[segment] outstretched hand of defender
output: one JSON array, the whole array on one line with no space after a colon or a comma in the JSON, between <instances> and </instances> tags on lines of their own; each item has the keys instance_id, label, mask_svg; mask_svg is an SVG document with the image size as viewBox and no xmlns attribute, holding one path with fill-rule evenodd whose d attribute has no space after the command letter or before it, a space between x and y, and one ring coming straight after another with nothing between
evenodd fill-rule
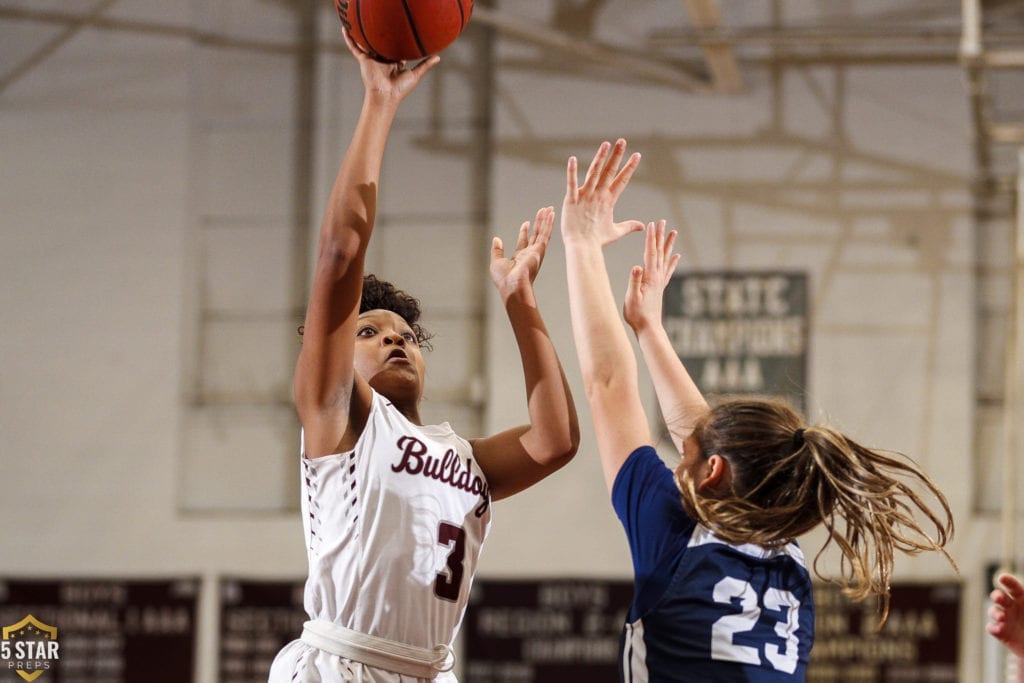
<instances>
[{"instance_id":1,"label":"outstretched hand of defender","mask_svg":"<svg viewBox=\"0 0 1024 683\"><path fill-rule=\"evenodd\" d=\"M647 224L643 262L643 266L634 266L631 271L623 307L624 319L636 333L652 325L657 325L661 323L664 290L670 281L681 256L672 251L677 234L675 230L666 232L666 224L665 220Z\"/></svg>"},{"instance_id":2,"label":"outstretched hand of defender","mask_svg":"<svg viewBox=\"0 0 1024 683\"><path fill-rule=\"evenodd\" d=\"M640 161L640 154L634 153L622 164L627 142L621 138L613 145L607 142L602 143L590 165L582 185L578 182L577 159L570 156L567 167L567 186L561 219L562 238L568 241L585 241L604 246L631 232L642 230L644 225L641 221L631 220L616 223L613 216L615 204L622 192L628 184Z\"/></svg>"},{"instance_id":3,"label":"outstretched hand of defender","mask_svg":"<svg viewBox=\"0 0 1024 683\"><path fill-rule=\"evenodd\" d=\"M524 222L520 227L514 253L511 257L506 257L502 240L497 236L492 239L490 270L491 278L505 302L513 293L530 289L542 264L553 229L554 207L544 207L537 211L532 228L529 221Z\"/></svg>"},{"instance_id":4,"label":"outstretched hand of defender","mask_svg":"<svg viewBox=\"0 0 1024 683\"><path fill-rule=\"evenodd\" d=\"M343 29L344 40L350 52L358 62L367 97L373 97L385 102L399 103L407 94L413 90L426 73L440 61L440 57L436 55L429 56L411 68L407 68L405 60L395 63L386 63L374 59L354 41L347 30Z\"/></svg>"},{"instance_id":5,"label":"outstretched hand of defender","mask_svg":"<svg viewBox=\"0 0 1024 683\"><path fill-rule=\"evenodd\" d=\"M1024 658L1024 584L1016 577L1010 574L1002 574L997 578L1002 587L992 591L991 596L992 603L988 611L988 615L991 620L986 627L987 631L1004 644L1019 657Z\"/></svg>"}]
</instances>

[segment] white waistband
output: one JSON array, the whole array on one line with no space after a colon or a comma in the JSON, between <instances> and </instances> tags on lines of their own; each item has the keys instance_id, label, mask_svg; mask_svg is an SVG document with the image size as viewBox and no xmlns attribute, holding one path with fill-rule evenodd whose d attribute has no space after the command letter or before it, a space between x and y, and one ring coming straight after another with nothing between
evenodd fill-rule
<instances>
[{"instance_id":1,"label":"white waistband","mask_svg":"<svg viewBox=\"0 0 1024 683\"><path fill-rule=\"evenodd\" d=\"M338 656L378 668L418 678L433 679L441 672L450 671L454 665L454 656L449 645L439 645L430 650L361 633L328 621L319 619L305 622L301 640L309 645Z\"/></svg>"}]
</instances>

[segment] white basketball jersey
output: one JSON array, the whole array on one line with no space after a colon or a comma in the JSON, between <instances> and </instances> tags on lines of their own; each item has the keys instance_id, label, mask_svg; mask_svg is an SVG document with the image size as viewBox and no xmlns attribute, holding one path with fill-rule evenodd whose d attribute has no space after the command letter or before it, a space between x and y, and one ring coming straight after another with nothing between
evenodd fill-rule
<instances>
[{"instance_id":1,"label":"white basketball jersey","mask_svg":"<svg viewBox=\"0 0 1024 683\"><path fill-rule=\"evenodd\" d=\"M467 441L455 434L448 424L420 426L409 421L383 396L373 391L370 414L353 451L309 459L302 454L301 508L309 567L304 603L310 618L330 621L355 631L426 649L452 644L462 620L482 544L489 529L491 515L489 487ZM271 678L287 669L288 680L306 680L299 672L303 660L318 669L313 660L339 660L297 640L283 650L275 664ZM363 680L386 681L412 680L385 672L373 672L372 677ZM346 668L342 662L332 662L330 668ZM455 680L449 673L437 680Z\"/></svg>"}]
</instances>

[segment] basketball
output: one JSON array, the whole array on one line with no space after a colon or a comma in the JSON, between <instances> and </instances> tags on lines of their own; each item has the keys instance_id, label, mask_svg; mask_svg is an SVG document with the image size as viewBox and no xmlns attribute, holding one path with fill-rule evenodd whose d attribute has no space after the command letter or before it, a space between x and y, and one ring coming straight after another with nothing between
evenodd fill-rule
<instances>
[{"instance_id":1,"label":"basketball","mask_svg":"<svg viewBox=\"0 0 1024 683\"><path fill-rule=\"evenodd\" d=\"M469 21L473 6L473 0L335 0L335 6L342 24L356 43L374 58L386 62L421 59L429 55L437 54L453 42L461 33Z\"/></svg>"}]
</instances>

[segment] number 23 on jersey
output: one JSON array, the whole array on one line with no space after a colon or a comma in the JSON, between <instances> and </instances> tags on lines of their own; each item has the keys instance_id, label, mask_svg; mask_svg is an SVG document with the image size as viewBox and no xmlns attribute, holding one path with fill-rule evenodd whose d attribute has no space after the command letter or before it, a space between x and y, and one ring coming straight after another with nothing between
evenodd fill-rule
<instances>
[{"instance_id":1,"label":"number 23 on jersey","mask_svg":"<svg viewBox=\"0 0 1024 683\"><path fill-rule=\"evenodd\" d=\"M711 657L716 660L730 661L758 666L763 664L762 655L772 668L787 673L795 673L798 663L798 651L799 641L796 634L799 624L799 613L800 603L792 592L769 587L761 599L750 583L730 576L718 581L713 590L714 602L737 606L742 610L738 613L721 616L712 626L711 641ZM764 611L776 619L774 634L785 643L782 647L776 642L764 642L757 646L736 643L735 635L753 632Z\"/></svg>"}]
</instances>

